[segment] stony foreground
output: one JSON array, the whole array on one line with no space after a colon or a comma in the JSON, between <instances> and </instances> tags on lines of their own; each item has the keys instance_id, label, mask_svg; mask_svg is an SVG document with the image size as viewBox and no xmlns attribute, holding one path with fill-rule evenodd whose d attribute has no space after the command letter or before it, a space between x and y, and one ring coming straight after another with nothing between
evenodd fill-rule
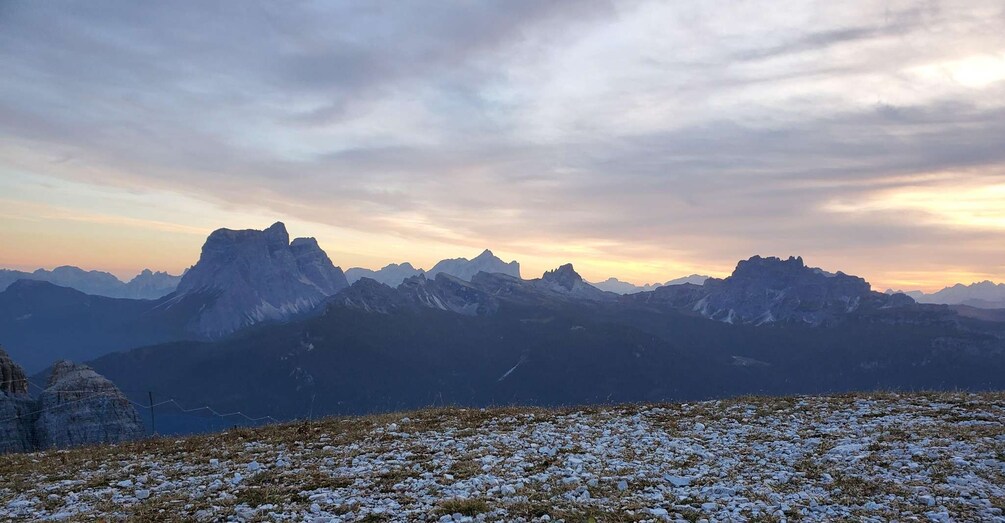
<instances>
[{"instance_id":1,"label":"stony foreground","mask_svg":"<svg viewBox=\"0 0 1005 523\"><path fill-rule=\"evenodd\" d=\"M1005 394L914 394L828 397L754 398L700 403L549 410L521 409L450 409L271 426L175 440L166 438L123 445L0 457L0 519L140 520L463 521L675 521L1005 521Z\"/></svg>"}]
</instances>

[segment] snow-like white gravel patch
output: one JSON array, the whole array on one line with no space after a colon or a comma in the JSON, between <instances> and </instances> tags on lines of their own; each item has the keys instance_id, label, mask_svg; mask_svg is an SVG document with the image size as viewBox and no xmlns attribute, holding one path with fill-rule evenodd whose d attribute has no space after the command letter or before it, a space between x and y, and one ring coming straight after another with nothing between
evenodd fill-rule
<instances>
[{"instance_id":1,"label":"snow-like white gravel patch","mask_svg":"<svg viewBox=\"0 0 1005 523\"><path fill-rule=\"evenodd\" d=\"M0 457L0 519L136 519L310 521L581 521L591 517L598 521L1005 521L1005 395L924 394L746 399L686 404L602 407L550 411L531 409L445 409L248 429L182 439L161 439L118 446Z\"/></svg>"}]
</instances>

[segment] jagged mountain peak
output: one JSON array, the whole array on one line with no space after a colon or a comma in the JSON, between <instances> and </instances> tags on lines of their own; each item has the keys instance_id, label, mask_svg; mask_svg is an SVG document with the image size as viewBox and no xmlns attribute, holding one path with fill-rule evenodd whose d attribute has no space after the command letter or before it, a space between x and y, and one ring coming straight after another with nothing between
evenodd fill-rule
<instances>
[{"instance_id":1,"label":"jagged mountain peak","mask_svg":"<svg viewBox=\"0 0 1005 523\"><path fill-rule=\"evenodd\" d=\"M754 255L748 259L739 261L732 275L736 276L755 273L763 273L763 271L773 270L798 271L806 267L802 256L791 256L784 260L775 256L763 257L758 255Z\"/></svg>"},{"instance_id":2,"label":"jagged mountain peak","mask_svg":"<svg viewBox=\"0 0 1005 523\"><path fill-rule=\"evenodd\" d=\"M290 242L289 235L285 226L282 222L277 222L267 228L262 230L252 229L238 229L220 228L213 231L208 237L204 247L204 251L207 246L220 244L243 243L258 240L270 245L277 246L288 246Z\"/></svg>"},{"instance_id":3,"label":"jagged mountain peak","mask_svg":"<svg viewBox=\"0 0 1005 523\"><path fill-rule=\"evenodd\" d=\"M555 283L571 291L578 283L582 283L583 279L575 270L571 263L566 263L553 270L545 272L542 277L542 281Z\"/></svg>"},{"instance_id":4,"label":"jagged mountain peak","mask_svg":"<svg viewBox=\"0 0 1005 523\"><path fill-rule=\"evenodd\" d=\"M290 243L288 233L283 222L277 222L268 228L260 231L251 229L243 230L219 229L210 234L203 248L199 261L182 278L177 291L182 295L214 289L221 293L199 318L195 330L201 335L220 336L254 323L267 320L282 320L313 309L327 297L348 286L348 281L340 268L335 266L313 237L297 238Z\"/></svg>"},{"instance_id":5,"label":"jagged mountain peak","mask_svg":"<svg viewBox=\"0 0 1005 523\"><path fill-rule=\"evenodd\" d=\"M871 286L863 278L848 275L840 271L832 273L820 269L806 266L801 256L790 256L787 260L776 257L763 257L754 255L747 260L741 260L732 274L725 279L742 280L755 280L782 285L786 285L795 280L806 279L816 281L837 277L842 280L852 282L862 288L862 292L867 292L871 290Z\"/></svg>"},{"instance_id":6,"label":"jagged mountain peak","mask_svg":"<svg viewBox=\"0 0 1005 523\"><path fill-rule=\"evenodd\" d=\"M320 250L320 247L315 237L299 237L294 239L290 243L290 247L294 249L300 249L305 250L312 249L316 249Z\"/></svg>"}]
</instances>

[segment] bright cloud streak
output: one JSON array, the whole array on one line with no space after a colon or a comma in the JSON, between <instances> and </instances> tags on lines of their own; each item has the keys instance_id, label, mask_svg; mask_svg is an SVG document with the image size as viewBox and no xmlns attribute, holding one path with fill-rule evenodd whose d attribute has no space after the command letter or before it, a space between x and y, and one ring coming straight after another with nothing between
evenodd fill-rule
<instances>
[{"instance_id":1,"label":"bright cloud streak","mask_svg":"<svg viewBox=\"0 0 1005 523\"><path fill-rule=\"evenodd\" d=\"M941 225L980 230L1005 231L1005 208L1002 204L1005 200L1005 183L971 187L960 187L952 185L941 185L923 188L900 189L884 191L868 196L862 201L851 203L834 202L826 207L829 211L849 213L891 212L904 211L923 214L932 225Z\"/></svg>"}]
</instances>

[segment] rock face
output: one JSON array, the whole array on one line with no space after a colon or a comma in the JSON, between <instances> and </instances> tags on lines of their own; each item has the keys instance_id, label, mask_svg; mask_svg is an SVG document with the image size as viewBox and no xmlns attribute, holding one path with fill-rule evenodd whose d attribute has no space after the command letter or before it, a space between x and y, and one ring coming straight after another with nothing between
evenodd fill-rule
<instances>
[{"instance_id":1,"label":"rock face","mask_svg":"<svg viewBox=\"0 0 1005 523\"><path fill-rule=\"evenodd\" d=\"M72 266L62 266L51 270L39 269L30 273L21 271L0 269L0 292L19 280L45 281L56 285L75 289L86 294L118 298L149 299L157 299L174 291L180 280L180 276L173 276L163 272L152 272L147 268L126 284L110 273L99 271L88 271Z\"/></svg>"},{"instance_id":2,"label":"rock face","mask_svg":"<svg viewBox=\"0 0 1005 523\"><path fill-rule=\"evenodd\" d=\"M872 291L870 285L864 279L842 273L831 274L816 268L806 267L801 257L780 258L755 256L739 263L731 276L724 279L709 278L702 286L689 285L665 286L648 293L633 295L634 299L649 303L660 303L674 308L689 309L705 317L730 323L766 324L776 322L796 322L814 325L832 323L849 314L861 311L913 305L915 301L902 294L888 295Z\"/></svg>"},{"instance_id":3,"label":"rock face","mask_svg":"<svg viewBox=\"0 0 1005 523\"><path fill-rule=\"evenodd\" d=\"M28 395L28 388L26 376L20 366L13 362L2 348L0 348L0 454L11 452L21 452L31 450L32 446L32 438L30 422L33 403Z\"/></svg>"},{"instance_id":4,"label":"rock face","mask_svg":"<svg viewBox=\"0 0 1005 523\"><path fill-rule=\"evenodd\" d=\"M376 271L364 268L351 268L346 271L346 276L350 284L354 283L362 278L369 278L378 282L392 287L396 287L402 283L405 279L425 273L423 269L414 268L408 261L400 264L390 264Z\"/></svg>"},{"instance_id":5,"label":"rock face","mask_svg":"<svg viewBox=\"0 0 1005 523\"><path fill-rule=\"evenodd\" d=\"M520 279L520 272L519 263L515 261L507 263L494 255L490 250L487 249L473 259L469 260L465 258L448 259L440 261L426 274L430 277L434 277L440 273L445 273L459 278L469 282L474 276L480 272L505 274Z\"/></svg>"},{"instance_id":6,"label":"rock face","mask_svg":"<svg viewBox=\"0 0 1005 523\"><path fill-rule=\"evenodd\" d=\"M144 433L142 424L136 411L123 394L108 380L85 365L65 361L56 362L46 388L40 395L36 403L39 414L34 426L37 449L57 448L99 443L116 443L141 437Z\"/></svg>"},{"instance_id":7,"label":"rock face","mask_svg":"<svg viewBox=\"0 0 1005 523\"><path fill-rule=\"evenodd\" d=\"M0 391L9 396L28 394L28 384L26 376L22 368L14 362L4 350L0 347Z\"/></svg>"},{"instance_id":8,"label":"rock face","mask_svg":"<svg viewBox=\"0 0 1005 523\"><path fill-rule=\"evenodd\" d=\"M335 266L313 238L297 238L291 244L284 224L278 222L264 231L219 229L209 236L203 247L200 259L183 277L178 287L177 296L195 293L215 293L217 297L212 305L202 312L192 329L200 335L214 337L225 335L247 325L267 320L285 320L297 314L312 310L327 297L347 287L348 283L341 269Z\"/></svg>"},{"instance_id":9,"label":"rock face","mask_svg":"<svg viewBox=\"0 0 1005 523\"><path fill-rule=\"evenodd\" d=\"M142 437L144 430L136 410L114 384L85 365L74 364L67 361L60 361L54 367L47 387L36 400L28 394L28 382L22 369L0 347L0 453L22 452L100 443L115 443Z\"/></svg>"}]
</instances>

